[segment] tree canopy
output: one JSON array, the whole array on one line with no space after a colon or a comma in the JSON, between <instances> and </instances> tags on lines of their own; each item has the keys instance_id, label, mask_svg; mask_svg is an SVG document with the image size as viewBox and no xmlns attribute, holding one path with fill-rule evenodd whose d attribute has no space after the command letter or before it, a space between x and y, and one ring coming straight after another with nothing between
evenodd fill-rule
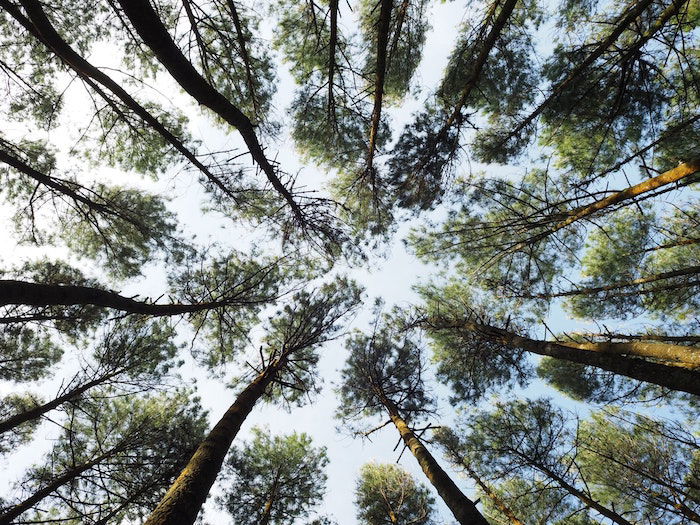
<instances>
[{"instance_id":1,"label":"tree canopy","mask_svg":"<svg viewBox=\"0 0 700 525\"><path fill-rule=\"evenodd\" d=\"M700 5L697 0L481 0L467 4L421 0L107 0L0 0L0 471L0 523L185 525L228 522L270 525L429 525L456 520L461 525L688 525L700 522L700 198Z\"/></svg>"}]
</instances>

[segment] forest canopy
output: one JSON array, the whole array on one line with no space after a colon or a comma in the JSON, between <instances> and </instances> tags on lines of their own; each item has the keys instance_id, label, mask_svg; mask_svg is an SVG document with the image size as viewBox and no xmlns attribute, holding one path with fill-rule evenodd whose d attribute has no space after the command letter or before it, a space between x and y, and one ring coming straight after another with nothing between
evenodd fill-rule
<instances>
[{"instance_id":1,"label":"forest canopy","mask_svg":"<svg viewBox=\"0 0 700 525\"><path fill-rule=\"evenodd\" d=\"M195 523L279 525L619 525L700 525L700 112L700 2L696 0L482 0L466 3L419 0L207 0L0 0L0 431L0 523L191 525Z\"/></svg>"}]
</instances>

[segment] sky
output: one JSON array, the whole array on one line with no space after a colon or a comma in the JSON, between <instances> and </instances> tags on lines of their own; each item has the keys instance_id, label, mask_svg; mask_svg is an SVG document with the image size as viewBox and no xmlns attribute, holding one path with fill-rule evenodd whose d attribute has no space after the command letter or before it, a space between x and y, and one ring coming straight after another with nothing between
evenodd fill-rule
<instances>
[{"instance_id":1,"label":"sky","mask_svg":"<svg viewBox=\"0 0 700 525\"><path fill-rule=\"evenodd\" d=\"M346 355L341 339L325 344L321 351L320 374L325 380L324 389L312 404L285 412L274 406L258 405L247 419L234 444L246 441L253 426L265 425L272 434L305 432L313 437L315 446L325 446L329 457L327 492L318 513L332 515L340 525L356 524L353 496L355 481L361 465L369 461L396 462L400 449L394 450L399 434L390 426L366 440L354 439L338 427L339 421L333 418L338 401L333 391ZM256 237L243 226L234 225L215 214L202 215L201 205L205 197L194 175L173 171L157 182L130 176L127 183L166 194L171 198L170 208L176 212L188 235L196 235L200 244L219 243L245 251ZM439 269L419 262L401 242L412 224L407 222L401 226L383 257L372 257L365 268L337 268L365 286L368 307L375 297L383 297L388 306L415 304L417 297L411 286L430 279ZM432 2L429 13L432 23L417 76L417 84L425 87L423 92L407 100L405 104L389 110L395 129L399 130L421 104L422 98L440 79L465 13L465 2ZM213 425L234 399L235 393L220 379L210 377L189 358L181 371L185 383L195 385ZM168 79L160 78L156 86L176 105L183 104L182 108L192 117L192 133L214 148L229 146L242 148L242 142L236 133L226 134L220 127L216 127L173 88ZM328 175L300 159L287 135L283 134L278 141L267 145L286 172L295 173L301 169L300 181L317 189L330 179ZM0 492L5 493L12 480L42 452L48 449L52 435L48 425L43 425L36 443L0 460ZM164 268L159 265L151 265L144 270L144 278L132 280L119 288L126 295L138 294L143 297L159 297L167 287ZM61 249L49 250L14 246L6 228L1 228L0 242L3 247L3 265L11 264L26 256L64 253ZM290 118L285 111L292 99L292 81L282 64L275 105L276 117L285 122ZM447 402L448 391L445 387L435 385L435 391L441 399L439 410L442 417L437 422L449 420L454 411ZM575 326L556 307L547 322L556 332ZM399 463L421 482L426 481L415 460L409 453L404 453ZM230 523L225 514L216 510L210 501L207 505L206 521L216 525ZM536 382L527 392L527 396L550 395L569 407L575 406ZM101 168L93 174L96 178L124 182L124 175L117 170ZM369 308L364 308L350 323L346 330L366 328L369 318ZM110 60L111 49L100 49L90 58L95 65L108 65ZM36 385L44 391L54 391L59 384L59 374ZM449 524L455 521L438 498L441 521ZM474 498L473 484L465 479L457 479L470 498ZM545 27L540 35L542 46L551 41L550 28ZM68 354L63 366L66 374L76 363ZM72 137L60 137L60 129L51 136L51 140L69 142ZM8 224L8 209L0 209L1 224ZM0 383L0 394L18 387ZM261 31L269 37L272 28L263 24ZM69 101L79 111L80 99ZM211 494L215 494L223 488L217 484ZM189 334L183 331L181 337L185 341Z\"/></svg>"}]
</instances>

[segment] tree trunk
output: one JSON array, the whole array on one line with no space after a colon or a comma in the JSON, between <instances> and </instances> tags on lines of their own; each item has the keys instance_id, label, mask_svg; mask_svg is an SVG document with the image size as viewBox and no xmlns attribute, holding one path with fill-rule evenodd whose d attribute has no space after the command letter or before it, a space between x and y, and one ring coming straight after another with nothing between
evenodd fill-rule
<instances>
[{"instance_id":1,"label":"tree trunk","mask_svg":"<svg viewBox=\"0 0 700 525\"><path fill-rule=\"evenodd\" d=\"M563 93L566 88L576 80L599 58L603 55L608 48L612 46L615 42L653 2L653 0L645 0L638 2L631 2L629 11L620 20L610 33L584 60L574 67L564 80L554 87L544 101L512 130L503 142L504 145L511 137L516 136L536 118L537 118L550 103ZM642 46L675 15L686 0L674 0L672 4L663 11L659 17L636 43L622 51L627 55L635 52Z\"/></svg>"},{"instance_id":2,"label":"tree trunk","mask_svg":"<svg viewBox=\"0 0 700 525\"><path fill-rule=\"evenodd\" d=\"M227 305L227 301L218 301L195 304L153 304L132 299L121 295L115 292L92 287L77 285L60 285L35 283L13 280L0 280L0 306L11 305L43 306L72 305L91 305L115 309L129 313L158 316L177 315L195 312Z\"/></svg>"},{"instance_id":3,"label":"tree trunk","mask_svg":"<svg viewBox=\"0 0 700 525\"><path fill-rule=\"evenodd\" d=\"M26 19L16 7L7 0L0 0L0 5L16 19L27 31L38 39L81 77L91 79L99 83L112 93L132 111L151 127L204 174L207 178L227 195L232 195L229 189L201 163L195 154L191 151L154 116L129 95L126 91L107 75L91 64L76 52L72 48L57 32L47 17L40 4L37 0L19 0L31 20ZM113 106L112 100L104 99Z\"/></svg>"},{"instance_id":4,"label":"tree trunk","mask_svg":"<svg viewBox=\"0 0 700 525\"><path fill-rule=\"evenodd\" d=\"M267 498L263 511L263 513L258 525L268 525L271 517L272 508L275 501L276 497L277 488L281 472L281 468L278 468L275 477L274 481Z\"/></svg>"},{"instance_id":5,"label":"tree trunk","mask_svg":"<svg viewBox=\"0 0 700 525\"><path fill-rule=\"evenodd\" d=\"M525 295L520 295L517 297L534 298L550 298L585 295L592 295L603 292L614 290L676 277L691 275L696 275L700 273L700 265L698 265L666 272L650 275L644 277L603 286L595 287L582 288L549 294ZM692 282L674 284L674 289L688 287L697 284L697 280ZM642 292L632 292L632 296L633 294Z\"/></svg>"},{"instance_id":6,"label":"tree trunk","mask_svg":"<svg viewBox=\"0 0 700 525\"><path fill-rule=\"evenodd\" d=\"M367 167L372 182L373 192L376 192L376 186L373 165L373 161L376 148L377 135L381 118L381 114L384 90L384 86L387 63L387 51L393 2L392 0L381 0L380 5L380 12L377 27L377 54L376 61L374 93L374 102L369 139L369 152L367 162Z\"/></svg>"},{"instance_id":7,"label":"tree trunk","mask_svg":"<svg viewBox=\"0 0 700 525\"><path fill-rule=\"evenodd\" d=\"M508 519L512 525L525 525L525 523L519 520L515 514L489 485L485 483L475 471L464 462L462 461L460 464L488 497L492 500L494 504Z\"/></svg>"},{"instance_id":8,"label":"tree trunk","mask_svg":"<svg viewBox=\"0 0 700 525\"><path fill-rule=\"evenodd\" d=\"M22 424L35 419L59 406L65 402L73 400L91 388L111 379L116 374L111 374L88 382L69 391L44 404L23 412L16 414L5 420L0 422L0 434L7 432Z\"/></svg>"},{"instance_id":9,"label":"tree trunk","mask_svg":"<svg viewBox=\"0 0 700 525\"><path fill-rule=\"evenodd\" d=\"M608 518L619 525L634 525L612 510L600 504L572 485L567 482L551 470L544 466L537 464L533 464L534 467L544 473L572 495L577 498L587 506L595 510L602 515Z\"/></svg>"},{"instance_id":10,"label":"tree trunk","mask_svg":"<svg viewBox=\"0 0 700 525\"><path fill-rule=\"evenodd\" d=\"M453 514L456 520L462 525L490 525L477 509L474 502L467 498L442 468L401 417L395 404L385 398L383 402L391 418L407 448L411 451L428 479Z\"/></svg>"},{"instance_id":11,"label":"tree trunk","mask_svg":"<svg viewBox=\"0 0 700 525\"><path fill-rule=\"evenodd\" d=\"M91 461L74 468L60 476L28 498L21 502L11 507L0 515L0 525L8 525L12 523L14 519L33 507L37 503L65 484L73 480L89 469L116 453L119 449L115 448L97 457Z\"/></svg>"},{"instance_id":12,"label":"tree trunk","mask_svg":"<svg viewBox=\"0 0 700 525\"><path fill-rule=\"evenodd\" d=\"M586 337L596 337L614 339L630 340L667 342L671 341L676 342L689 342L700 343L700 336L691 335L681 336L676 336L656 334L628 334L608 333L570 332L573 335L578 335Z\"/></svg>"},{"instance_id":13,"label":"tree trunk","mask_svg":"<svg viewBox=\"0 0 700 525\"><path fill-rule=\"evenodd\" d=\"M281 357L247 386L199 446L188 463L143 525L193 525L201 508L221 468L224 459L243 422L257 402L263 395L267 387L275 378L283 363Z\"/></svg>"},{"instance_id":14,"label":"tree trunk","mask_svg":"<svg viewBox=\"0 0 700 525\"><path fill-rule=\"evenodd\" d=\"M210 109L230 125L239 131L253 159L260 167L273 187L285 200L298 220L304 223L304 214L289 191L280 180L275 169L266 157L256 135L251 121L235 106L201 76L176 45L162 21L151 5L148 0L119 0L119 4L144 43L150 48L155 57L186 92L202 105Z\"/></svg>"},{"instance_id":15,"label":"tree trunk","mask_svg":"<svg viewBox=\"0 0 700 525\"><path fill-rule=\"evenodd\" d=\"M586 218L602 210L635 198L663 186L680 182L684 178L689 177L700 171L700 157L681 164L657 176L630 187L589 204L566 212L567 218L542 232L536 234L525 240L505 249L489 261L489 265L510 253L516 252L550 236L562 229L576 222Z\"/></svg>"},{"instance_id":16,"label":"tree trunk","mask_svg":"<svg viewBox=\"0 0 700 525\"><path fill-rule=\"evenodd\" d=\"M499 328L467 320L452 323L431 319L420 322L429 328L440 329L464 329L478 334L496 343L525 350L529 352L596 367L637 380L651 383L674 390L700 395L700 373L678 366L648 361L641 357L633 357L632 355L610 354L608 350L581 349L568 345L576 343L562 343L530 339ZM631 343L606 343L613 348L618 344L629 350ZM686 351L690 347L678 346L680 352ZM660 359L667 355L665 350L659 354ZM651 345L645 345L648 350Z\"/></svg>"}]
</instances>

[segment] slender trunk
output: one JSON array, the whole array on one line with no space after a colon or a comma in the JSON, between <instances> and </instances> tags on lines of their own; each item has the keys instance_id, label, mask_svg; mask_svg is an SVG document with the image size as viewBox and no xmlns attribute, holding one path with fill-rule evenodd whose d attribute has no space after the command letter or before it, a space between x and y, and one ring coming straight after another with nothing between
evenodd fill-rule
<instances>
[{"instance_id":1,"label":"slender trunk","mask_svg":"<svg viewBox=\"0 0 700 525\"><path fill-rule=\"evenodd\" d=\"M59 406L64 403L75 399L91 388L107 381L117 374L110 374L88 382L69 391L44 404L17 414L5 420L0 422L0 434L7 432L22 424L35 419Z\"/></svg>"},{"instance_id":2,"label":"slender trunk","mask_svg":"<svg viewBox=\"0 0 700 525\"><path fill-rule=\"evenodd\" d=\"M648 361L643 358L578 348L567 345L571 344L530 339L499 328L463 319L454 323L435 319L422 321L429 329L464 329L478 334L496 343L511 347L520 348L528 352L599 368L637 380L647 382L673 390L700 395L700 373L678 366ZM681 350L689 347L679 346Z\"/></svg>"},{"instance_id":3,"label":"slender trunk","mask_svg":"<svg viewBox=\"0 0 700 525\"><path fill-rule=\"evenodd\" d=\"M646 253L682 246L694 245L700 243L700 238L686 238L684 239L680 239L666 243L656 246L644 249L636 252L631 252L635 254Z\"/></svg>"},{"instance_id":4,"label":"slender trunk","mask_svg":"<svg viewBox=\"0 0 700 525\"><path fill-rule=\"evenodd\" d=\"M281 358L254 379L239 395L223 416L199 446L183 470L146 521L144 525L193 525L204 502L221 468L224 459L232 443L242 424L257 402L263 395L267 387L275 378L285 361Z\"/></svg>"},{"instance_id":5,"label":"slender trunk","mask_svg":"<svg viewBox=\"0 0 700 525\"><path fill-rule=\"evenodd\" d=\"M447 120L434 136L428 137L426 150L419 162L412 170L412 175L406 181L419 176L425 165L433 159L435 148L446 139L448 132L459 119L463 108L467 102L471 93L478 83L481 73L496 42L507 22L518 0L507 0L495 20L493 26L484 40L473 63L471 71L466 79L458 101ZM481 33L485 31L491 17L489 16L482 26ZM496 1L493 8L497 8Z\"/></svg>"},{"instance_id":6,"label":"slender trunk","mask_svg":"<svg viewBox=\"0 0 700 525\"><path fill-rule=\"evenodd\" d=\"M298 220L304 223L304 214L292 195L280 180L275 169L265 155L256 135L251 121L224 96L204 79L182 53L171 37L166 27L148 0L119 0L119 4L139 36L151 50L157 59L184 90L198 102L211 110L240 133L253 159L260 167L275 190L283 197Z\"/></svg>"},{"instance_id":7,"label":"slender trunk","mask_svg":"<svg viewBox=\"0 0 700 525\"><path fill-rule=\"evenodd\" d=\"M550 236L562 229L576 222L595 214L604 209L636 198L660 187L680 182L684 178L689 177L700 171L700 157L677 166L655 177L646 180L638 184L621 191L612 194L588 205L573 209L566 213L567 217L550 228L525 240L505 249L488 261L490 265L508 254L516 252Z\"/></svg>"},{"instance_id":8,"label":"slender trunk","mask_svg":"<svg viewBox=\"0 0 700 525\"><path fill-rule=\"evenodd\" d=\"M334 121L334 106L335 106L333 93L334 85L334 78L336 66L337 27L338 7L338 0L329 0L330 26L329 48L328 69L328 102L327 109L329 122Z\"/></svg>"},{"instance_id":9,"label":"slender trunk","mask_svg":"<svg viewBox=\"0 0 700 525\"><path fill-rule=\"evenodd\" d=\"M29 20L11 3L7 0L0 0L0 6L4 9L24 27L27 31L38 39L81 77L95 80L111 92L132 111L150 126L206 176L210 181L221 189L227 195L232 195L229 189L205 166L198 159L195 154L191 151L154 116L129 95L126 91L107 75L91 64L81 56L60 36L47 17L40 4L37 0L19 0L29 16Z\"/></svg>"},{"instance_id":10,"label":"slender trunk","mask_svg":"<svg viewBox=\"0 0 700 525\"><path fill-rule=\"evenodd\" d=\"M134 218L120 211L115 210L106 205L90 199L78 192L76 188L84 188L71 182L48 176L36 170L19 158L9 152L6 148L9 144L0 140L3 146L0 150L0 161L10 166L21 173L33 179L39 183L73 200L86 206L92 211L117 218L129 223L136 227L139 231L144 232L145 227Z\"/></svg>"},{"instance_id":11,"label":"slender trunk","mask_svg":"<svg viewBox=\"0 0 700 525\"><path fill-rule=\"evenodd\" d=\"M62 305L91 305L115 309L129 313L159 316L177 315L201 311L231 304L226 301L218 301L194 304L154 304L135 300L121 295L115 292L92 287L76 285L60 285L36 283L12 280L0 280L0 306L11 305L45 306Z\"/></svg>"},{"instance_id":12,"label":"slender trunk","mask_svg":"<svg viewBox=\"0 0 700 525\"><path fill-rule=\"evenodd\" d=\"M494 504L508 519L512 525L525 525L525 523L518 519L514 512L513 512L493 489L481 479L479 475L468 465L463 461L459 464L464 467L469 476L473 479L485 494L492 500Z\"/></svg>"},{"instance_id":13,"label":"slender trunk","mask_svg":"<svg viewBox=\"0 0 700 525\"><path fill-rule=\"evenodd\" d=\"M116 453L119 449L113 449L97 457L89 462L73 468L55 479L50 483L25 500L11 507L0 515L0 525L8 525L12 523L14 519L33 507L37 503L62 486L75 479L83 473Z\"/></svg>"},{"instance_id":14,"label":"slender trunk","mask_svg":"<svg viewBox=\"0 0 700 525\"><path fill-rule=\"evenodd\" d=\"M273 506L276 499L277 486L280 478L281 471L278 467L276 474L273 484L267 498L263 511L261 518L258 525L268 525L270 520Z\"/></svg>"},{"instance_id":15,"label":"slender trunk","mask_svg":"<svg viewBox=\"0 0 700 525\"><path fill-rule=\"evenodd\" d=\"M483 43L475 59L470 73L466 80L461 92L460 97L450 116L438 134L438 142L446 134L448 130L460 117L462 109L467 102L471 93L476 86L488 58L517 3L517 0L506 0L494 22L492 28Z\"/></svg>"},{"instance_id":16,"label":"slender trunk","mask_svg":"<svg viewBox=\"0 0 700 525\"><path fill-rule=\"evenodd\" d=\"M582 288L549 294L518 295L518 297L533 298L550 298L585 295L593 295L599 293L638 285L676 277L700 274L700 265L671 271L650 275L644 277L603 286L595 287ZM677 286L681 288L689 285L695 281L688 283L676 283L671 286Z\"/></svg>"},{"instance_id":17,"label":"slender trunk","mask_svg":"<svg viewBox=\"0 0 700 525\"><path fill-rule=\"evenodd\" d=\"M568 492L586 505L619 525L634 525L612 510L602 505L588 496L583 492L572 485L554 472L543 465L533 464L533 466L548 476Z\"/></svg>"},{"instance_id":18,"label":"slender trunk","mask_svg":"<svg viewBox=\"0 0 700 525\"><path fill-rule=\"evenodd\" d=\"M597 59L601 57L649 6L653 4L653 0L643 0L639 2L631 2L631 9L622 17L619 22L610 33L585 59L572 69L565 79L552 89L544 101L511 131L506 139L501 142L503 146L510 138L516 136L536 118L540 115L549 104L558 97L594 63ZM675 15L686 0L674 0L672 4L664 10L658 18L638 41L625 50L625 54L629 56L638 50Z\"/></svg>"},{"instance_id":19,"label":"slender trunk","mask_svg":"<svg viewBox=\"0 0 700 525\"><path fill-rule=\"evenodd\" d=\"M401 417L395 404L385 398L383 402L391 418L407 448L411 451L428 479L453 514L456 520L462 525L489 525L486 520L477 509L474 502L467 498L442 468Z\"/></svg>"},{"instance_id":20,"label":"slender trunk","mask_svg":"<svg viewBox=\"0 0 700 525\"><path fill-rule=\"evenodd\" d=\"M261 119L263 115L259 115L259 109L256 96L249 56L245 40L242 26L234 0L228 0L227 4L233 20L236 33L236 38L239 46L239 50L243 61L246 74L246 81L250 95L253 108L256 118Z\"/></svg>"},{"instance_id":21,"label":"slender trunk","mask_svg":"<svg viewBox=\"0 0 700 525\"><path fill-rule=\"evenodd\" d=\"M374 104L369 139L369 151L367 163L367 169L369 170L373 188L373 192L376 196L376 185L373 167L373 161L376 148L377 136L380 124L387 62L387 50L393 4L393 0L381 0L379 18L378 22L377 47L376 51L377 55L375 75L374 98Z\"/></svg>"}]
</instances>

